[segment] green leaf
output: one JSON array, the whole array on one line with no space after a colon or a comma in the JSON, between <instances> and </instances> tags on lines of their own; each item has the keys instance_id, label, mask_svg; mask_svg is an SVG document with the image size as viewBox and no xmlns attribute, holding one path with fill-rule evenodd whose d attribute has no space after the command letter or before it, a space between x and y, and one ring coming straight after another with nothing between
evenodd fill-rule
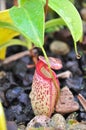
<instances>
[{"instance_id":1,"label":"green leaf","mask_svg":"<svg viewBox=\"0 0 86 130\"><path fill-rule=\"evenodd\" d=\"M66 25L64 21L60 18L58 18L50 20L45 23L45 29L46 29L57 26L57 27Z\"/></svg>"},{"instance_id":2,"label":"green leaf","mask_svg":"<svg viewBox=\"0 0 86 130\"><path fill-rule=\"evenodd\" d=\"M20 7L15 7L11 8L9 12L10 12L10 15L16 27L26 38L31 40L36 46L41 47L43 46L44 42L44 11L43 2L40 0L26 0L24 4Z\"/></svg>"},{"instance_id":3,"label":"green leaf","mask_svg":"<svg viewBox=\"0 0 86 130\"><path fill-rule=\"evenodd\" d=\"M4 22L0 21L0 28L4 28L11 29L18 32L18 31L15 26L14 26L11 24L7 22Z\"/></svg>"},{"instance_id":4,"label":"green leaf","mask_svg":"<svg viewBox=\"0 0 86 130\"><path fill-rule=\"evenodd\" d=\"M48 20L45 24L45 32L50 33L52 33L57 30L60 30L61 27L66 26L66 25L62 18L54 18L56 19Z\"/></svg>"},{"instance_id":5,"label":"green leaf","mask_svg":"<svg viewBox=\"0 0 86 130\"><path fill-rule=\"evenodd\" d=\"M76 42L81 39L83 30L82 27L82 22L80 16L78 12L74 6L69 0L64 0L66 1L62 0L58 1L60 0L49 0L49 7L53 9L56 13L58 13L65 22L67 25L72 35L75 42Z\"/></svg>"},{"instance_id":6,"label":"green leaf","mask_svg":"<svg viewBox=\"0 0 86 130\"><path fill-rule=\"evenodd\" d=\"M26 0L18 0L18 2L19 6L23 6L25 4Z\"/></svg>"},{"instance_id":7,"label":"green leaf","mask_svg":"<svg viewBox=\"0 0 86 130\"><path fill-rule=\"evenodd\" d=\"M26 42L22 41L18 39L13 39L9 40L9 41L4 43L0 45L0 50L6 47L12 46L15 45L19 45L27 47L27 46Z\"/></svg>"}]
</instances>

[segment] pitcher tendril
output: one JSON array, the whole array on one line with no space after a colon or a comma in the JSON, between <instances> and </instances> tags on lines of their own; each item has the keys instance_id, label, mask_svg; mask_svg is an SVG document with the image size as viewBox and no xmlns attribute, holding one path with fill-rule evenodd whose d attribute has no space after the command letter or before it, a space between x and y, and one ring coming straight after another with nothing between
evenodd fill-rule
<instances>
[{"instance_id":1,"label":"pitcher tendril","mask_svg":"<svg viewBox=\"0 0 86 130\"><path fill-rule=\"evenodd\" d=\"M76 58L79 59L81 58L81 55L78 53L77 44L74 40L74 47L76 55Z\"/></svg>"}]
</instances>

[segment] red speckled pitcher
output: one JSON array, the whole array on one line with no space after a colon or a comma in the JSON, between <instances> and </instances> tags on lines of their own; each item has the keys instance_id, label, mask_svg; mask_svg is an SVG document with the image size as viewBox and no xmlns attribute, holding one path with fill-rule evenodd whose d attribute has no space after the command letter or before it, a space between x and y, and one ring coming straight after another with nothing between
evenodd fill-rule
<instances>
[{"instance_id":1,"label":"red speckled pitcher","mask_svg":"<svg viewBox=\"0 0 86 130\"><path fill-rule=\"evenodd\" d=\"M44 58L45 57L40 56L39 59L38 64L37 62L35 73L33 78L32 89L31 93L30 94L31 101L32 107L34 111L34 114L37 115L45 115L50 117L54 110L55 103L57 99L55 98L57 98L57 94L58 94L57 90L54 85L53 81L49 72L49 69L47 64ZM55 69L59 69L62 68L62 64L60 60L59 59L55 59L50 57L49 60L51 67L51 68ZM54 71L52 69L52 74L54 78L56 81L58 88L59 92L60 91L59 82L56 75ZM57 62L57 67L56 65ZM54 65L55 63L55 67Z\"/></svg>"}]
</instances>

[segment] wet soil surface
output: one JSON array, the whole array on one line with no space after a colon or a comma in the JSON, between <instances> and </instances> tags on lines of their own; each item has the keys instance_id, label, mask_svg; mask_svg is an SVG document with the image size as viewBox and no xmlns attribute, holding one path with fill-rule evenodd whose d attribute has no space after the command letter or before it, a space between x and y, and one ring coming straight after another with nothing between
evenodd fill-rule
<instances>
[{"instance_id":1,"label":"wet soil surface","mask_svg":"<svg viewBox=\"0 0 86 130\"><path fill-rule=\"evenodd\" d=\"M35 67L31 68L27 68L27 65L33 64L32 57L28 56L25 56L20 59L16 61L10 63L6 65L1 66L0 68L0 72L3 71L5 72L4 76L0 78L0 98L3 104L6 116L6 119L9 121L14 121L17 123L21 123L25 125L34 117L34 114L32 109L30 100L29 95L31 88ZM58 74L67 70L69 70L71 71L73 76L68 78L63 79L59 79L61 88L65 86L68 86L72 92L74 96L78 103L77 97L76 99L77 94L81 93L84 97L86 100L86 54L83 50L84 47L85 49L85 44L81 46L82 45L78 44L78 49L81 55L81 57L80 59L76 59L75 50L74 52L73 42L71 37L68 31L66 30L64 35L64 31L63 28L60 32L56 32L51 35L46 35L45 44L44 46L47 54L49 56L55 57L56 58L60 58L62 61L63 67L61 70L57 71L54 71ZM69 53L64 55L53 53L50 51L50 47L49 47L52 41L55 41L53 40L58 40L63 41L67 43L70 49ZM77 120L80 121L86 121L86 114L83 108L79 102L80 106L80 109L76 112L77 114ZM18 52L21 51L25 50L25 48L18 46L19 47L14 46L16 47L12 47L8 48L7 55L8 56L9 56ZM37 50L37 54L39 55L43 55L41 50L38 48L34 48ZM70 114L68 114L64 116L66 117Z\"/></svg>"}]
</instances>

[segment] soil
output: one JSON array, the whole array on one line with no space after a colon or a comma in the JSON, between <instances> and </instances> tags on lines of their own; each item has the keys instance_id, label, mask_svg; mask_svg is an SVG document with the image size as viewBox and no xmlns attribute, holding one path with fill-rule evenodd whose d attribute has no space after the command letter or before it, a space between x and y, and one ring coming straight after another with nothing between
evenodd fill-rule
<instances>
[{"instance_id":1,"label":"soil","mask_svg":"<svg viewBox=\"0 0 86 130\"><path fill-rule=\"evenodd\" d=\"M15 61L9 63L0 67L0 72L2 71L5 73L4 74L0 80L0 97L3 104L7 121L14 121L18 124L23 124L26 126L29 121L35 116L32 109L30 100L29 96L30 90L31 92L31 87L33 79L34 71L35 71L35 67L29 68L26 66L29 65L34 64L31 56L25 56ZM64 29L61 30L56 32L55 31L52 35L50 34L46 34L45 39L45 43L44 47L48 56L53 56L51 57L59 58L62 60L63 68L55 72L58 74L67 70L71 71L73 76L69 78L61 79L62 78L59 79L60 83L60 87L63 88L64 86L68 86L72 92L74 96L76 101L78 102L77 96L80 92L84 97L86 99L86 56L85 49L86 45L86 41L83 41L84 44L78 44L78 48L80 55L81 53L81 58L79 59L76 58L76 55L74 50L73 41L71 36L67 29L66 31L65 29L65 35L64 33ZM53 40L59 40L67 43L70 49L70 51L68 54L64 55L52 53L49 48L50 45ZM26 50L27 49L20 46L12 46L14 47L9 47L7 51L7 57L19 52ZM80 108L77 112L76 110L77 116L77 120L80 121L86 121L86 113L83 108L81 104L79 102ZM35 48L37 55L43 55L41 49L37 48ZM64 116L66 119L70 113ZM84 33L84 37L86 37L85 35Z\"/></svg>"}]
</instances>

